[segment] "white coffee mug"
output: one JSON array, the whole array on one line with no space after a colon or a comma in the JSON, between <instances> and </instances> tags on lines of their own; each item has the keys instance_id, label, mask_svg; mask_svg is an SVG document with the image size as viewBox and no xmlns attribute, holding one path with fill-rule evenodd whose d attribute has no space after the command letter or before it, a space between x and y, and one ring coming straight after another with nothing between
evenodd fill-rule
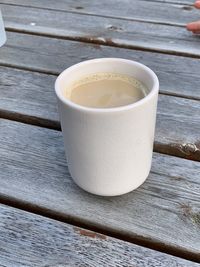
<instances>
[{"instance_id":1,"label":"white coffee mug","mask_svg":"<svg viewBox=\"0 0 200 267\"><path fill-rule=\"evenodd\" d=\"M114 196L123 194L132 191L141 185L146 179L150 171L152 158L156 113L159 84L158 78L152 70L140 63L124 59L116 58L100 58L86 61L75 65L63 71L58 77L55 84L55 89L57 96L62 129L67 160L70 173L75 183L85 190L91 193L104 196ZM70 84L88 75L104 72L115 73L131 76L142 82L148 89L149 93L143 98L137 102L129 105L111 108L92 108L81 106L72 102L68 99L64 97L64 92Z\"/></svg>"},{"instance_id":2,"label":"white coffee mug","mask_svg":"<svg viewBox=\"0 0 200 267\"><path fill-rule=\"evenodd\" d=\"M6 41L6 36L5 32L4 25L2 17L1 10L0 11L0 46L2 46Z\"/></svg>"}]
</instances>

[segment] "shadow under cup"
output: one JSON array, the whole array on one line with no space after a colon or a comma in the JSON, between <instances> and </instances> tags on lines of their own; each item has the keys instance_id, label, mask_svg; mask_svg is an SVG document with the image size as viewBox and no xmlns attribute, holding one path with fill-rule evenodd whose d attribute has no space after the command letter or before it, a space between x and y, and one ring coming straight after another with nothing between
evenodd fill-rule
<instances>
[{"instance_id":1,"label":"shadow under cup","mask_svg":"<svg viewBox=\"0 0 200 267\"><path fill-rule=\"evenodd\" d=\"M63 71L58 77L55 84L55 89L58 100L58 104L66 154L69 170L74 181L83 189L94 194L106 196L120 195L132 191L142 184L148 176L151 165L156 117L157 100L159 87L158 79L154 72L146 66L136 62L124 59L114 58L103 58L90 60L77 64ZM64 96L66 88L69 88L72 83L85 77L94 74L107 72L120 74L130 76L142 82L147 88L148 92L146 96L138 101L129 105L111 108L93 108L81 106L74 103Z\"/></svg>"}]
</instances>

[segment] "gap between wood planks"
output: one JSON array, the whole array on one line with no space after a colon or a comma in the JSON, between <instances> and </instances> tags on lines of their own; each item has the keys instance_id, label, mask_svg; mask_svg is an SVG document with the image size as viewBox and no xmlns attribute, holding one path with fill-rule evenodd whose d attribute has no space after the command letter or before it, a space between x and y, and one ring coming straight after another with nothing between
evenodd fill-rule
<instances>
[{"instance_id":1,"label":"gap between wood planks","mask_svg":"<svg viewBox=\"0 0 200 267\"><path fill-rule=\"evenodd\" d=\"M166 4L164 3L171 4L184 5L193 6L193 2L195 2L195 0L190 2L190 1L185 0L183 1L179 0L181 1L175 0L142 0L144 1L156 3L159 3ZM26 5L19 4L7 3L0 1L0 4L3 4L17 6L22 6L26 7ZM45 8L51 10L57 10L55 9ZM41 8L39 7L34 7L37 8ZM141 0L137 0L139 1Z\"/></svg>"},{"instance_id":2,"label":"gap between wood planks","mask_svg":"<svg viewBox=\"0 0 200 267\"><path fill-rule=\"evenodd\" d=\"M142 1L147 1L156 3L160 3L165 4L165 3L172 4L182 5L185 4L183 5L193 6L193 3L192 3L188 1L183 1L179 0L181 1L173 0L175 1L165 0L144 0ZM196 0L192 1L195 2L195 1Z\"/></svg>"},{"instance_id":3,"label":"gap between wood planks","mask_svg":"<svg viewBox=\"0 0 200 267\"><path fill-rule=\"evenodd\" d=\"M127 241L134 242L137 244L145 246L166 252L165 250L166 248L167 252L173 254L171 255L179 256L183 257L187 259L191 259L191 255L187 254L183 255L185 253L182 251L176 251L175 253L173 249L171 252L170 248L161 246L160 244L145 240L140 240L142 239L137 238L137 236L132 239L128 240L130 239L122 233L120 234L114 232L109 234L109 230L105 230L100 229L96 228L97 230L98 231L106 233L108 231L108 235L122 239ZM67 218L63 215L58 213L59 214L53 214L51 211L34 206L28 204L28 205L19 202L15 204L15 200L16 199L10 200L3 199L2 201L9 203L9 201L11 201L10 204L14 206L14 207L18 207L29 211L29 209L36 213L61 221L67 222L75 225L80 226L80 222L73 218ZM55 125L55 121L44 120L46 119L39 119L35 117L25 116L27 115L21 115L17 113L13 113L8 111L3 111L5 116L11 117L8 119L20 121L27 123L40 126L54 129ZM83 226L87 228L88 226L91 230L95 230L95 229L92 225L82 224ZM192 259L192 260L197 261L196 256ZM118 45L113 44L109 46L116 46ZM158 148L159 150L159 144L158 146L157 144L156 149ZM88 42L87 40L83 40L83 42ZM141 48L137 50L145 50ZM59 124L55 126L59 128ZM42 120L42 125L40 125L41 121ZM110 45L108 44L102 44L105 45ZM39 34L34 34L37 35L41 35ZM0 196L0 200L1 202L1 198ZM62 38L65 39L67 38ZM80 40L75 40L78 41ZM151 51L153 50L148 50ZM31 123L30 122L31 119Z\"/></svg>"},{"instance_id":4,"label":"gap between wood planks","mask_svg":"<svg viewBox=\"0 0 200 267\"><path fill-rule=\"evenodd\" d=\"M185 27L185 24L181 23L176 23L160 21L157 21L149 19L130 18L108 15L97 14L84 11L80 12L81 11L65 10L52 8L32 6L30 7L36 9L54 11L67 13L83 15L90 15L90 16L106 18L117 19L129 21L142 22L144 22L154 24L172 26L181 27ZM194 5L188 4L171 2L155 1L150 1L154 3L170 4L179 5L188 8L190 8ZM16 6L28 8L31 6L26 5L9 3L2 3L0 0L0 4L6 5L9 6ZM142 0L145 1L149 1L147 0Z\"/></svg>"},{"instance_id":5,"label":"gap between wood planks","mask_svg":"<svg viewBox=\"0 0 200 267\"><path fill-rule=\"evenodd\" d=\"M0 109L0 117L2 118L20 122L24 123L51 129L57 130L61 131L59 122L55 120L47 119L35 116L23 114L24 113L10 111L5 109ZM177 156L178 157L187 158L186 156L186 152L194 149L196 147L190 147L191 144L187 144L186 143L187 147L180 147L180 144L176 143L172 144L163 144L155 141L154 146L154 151L157 152L164 154ZM198 161L200 159L197 157L193 157L192 160L194 160ZM161 93L161 95L171 95L171 93ZM22 67L18 69L28 69L30 68L25 68ZM57 72L52 75L57 75L58 73ZM186 97L180 96L180 98L184 98ZM188 97L189 99L193 99L192 97ZM43 70L39 72L43 73ZM11 66L8 63L9 67ZM30 70L33 71L33 69ZM179 97L177 94L176 97L178 96Z\"/></svg>"},{"instance_id":6,"label":"gap between wood planks","mask_svg":"<svg viewBox=\"0 0 200 267\"><path fill-rule=\"evenodd\" d=\"M27 67L23 66L23 67L13 64L7 63L0 63L0 66L5 67L7 67L21 70L33 72L55 76L57 77L60 73L55 71L51 71L43 69L39 69L32 67ZM200 101L200 98L191 96L183 95L177 93L169 92L163 90L158 92L160 95L164 95L178 97L180 98L193 100ZM55 125L56 122L54 121L52 121L52 125ZM46 127L49 128L56 129L58 128L54 128L54 126L50 127ZM1 114L4 111L0 109ZM8 112L10 111L5 111ZM33 119L34 121L34 116Z\"/></svg>"},{"instance_id":7,"label":"gap between wood planks","mask_svg":"<svg viewBox=\"0 0 200 267\"><path fill-rule=\"evenodd\" d=\"M1 110L0 108L0 118L2 119L6 119L35 126L40 127L46 128L54 130L61 131L61 127L59 122L42 118L37 117L18 113L6 110ZM176 144L171 145L167 144L157 143L159 142L154 142L154 146L153 151L156 152L164 154L178 157L186 159L191 160L190 158L187 158L185 152L183 153L181 148L180 150L180 145ZM187 144L186 143L187 147L182 149L186 150L195 149L194 144ZM199 161L198 158L193 158L191 159L195 161ZM189 146L192 145L192 147Z\"/></svg>"},{"instance_id":8,"label":"gap between wood planks","mask_svg":"<svg viewBox=\"0 0 200 267\"><path fill-rule=\"evenodd\" d=\"M2 204L19 209L26 211L52 219L65 223L75 226L79 227L99 233L105 235L135 244L141 246L151 249L159 251L170 255L178 257L195 262L199 263L200 261L198 256L190 252L186 252L180 249L175 250L169 246L164 245L158 242L152 241L148 239L135 236L136 237L130 237L122 232L117 232L112 229L107 228L97 227L93 225L89 222L83 222L76 218L68 216L60 212L54 212L46 208L42 207L32 204L20 201L17 199L9 197L9 198L3 195L0 195L0 204Z\"/></svg>"},{"instance_id":9,"label":"gap between wood planks","mask_svg":"<svg viewBox=\"0 0 200 267\"><path fill-rule=\"evenodd\" d=\"M2 260L1 267L8 267L19 266L36 267L40 266L53 267L57 266L62 267L72 266L81 267L85 266L92 267L96 266L107 267L124 266L151 267L160 266L199 267L198 263L192 262L163 253L145 248L140 246L94 232L67 224L41 216L17 209L4 205L0 205L0 217L2 217L2 222L5 226L2 230L2 242L4 249L2 252ZM33 235L29 235L27 229L31 231ZM19 248L18 240L22 241ZM35 246L30 245L35 243Z\"/></svg>"},{"instance_id":10,"label":"gap between wood planks","mask_svg":"<svg viewBox=\"0 0 200 267\"><path fill-rule=\"evenodd\" d=\"M78 42L95 44L105 46L122 48L127 49L141 51L151 52L155 53L172 55L199 59L200 55L195 55L189 52L185 52L171 51L166 49L150 48L145 47L141 45L136 45L130 44L132 45L126 44L119 44L113 41L112 39L108 38L88 37L80 37L74 36L76 37L69 36L71 37L64 36L60 36L47 33L43 32L40 33L27 30L21 30L8 27L6 27L6 31L20 33L29 35L38 36L57 39L74 41ZM7 64L1 66L8 66L12 67L12 65L5 65ZM55 74L53 72L49 74Z\"/></svg>"},{"instance_id":11,"label":"gap between wood planks","mask_svg":"<svg viewBox=\"0 0 200 267\"><path fill-rule=\"evenodd\" d=\"M119 16L104 15L94 14L86 12L71 11L67 11L54 9L38 7L31 6L31 8L43 10L47 10L52 11L54 10L58 12L71 13L71 14L86 15L97 17L108 18L113 19L117 19L129 21L141 22L154 24L163 25L172 26L181 27L185 27L185 25L181 23L177 23L163 22L165 21L161 22L152 20L149 19L149 20L133 18L117 17ZM3 5L14 6L19 6L28 8L30 6L11 4L5 4Z\"/></svg>"}]
</instances>

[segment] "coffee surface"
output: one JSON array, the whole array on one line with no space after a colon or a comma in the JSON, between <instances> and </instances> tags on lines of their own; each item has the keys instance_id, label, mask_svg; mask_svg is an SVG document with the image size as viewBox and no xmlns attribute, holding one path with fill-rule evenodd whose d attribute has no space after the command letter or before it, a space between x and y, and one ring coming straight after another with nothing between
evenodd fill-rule
<instances>
[{"instance_id":1,"label":"coffee surface","mask_svg":"<svg viewBox=\"0 0 200 267\"><path fill-rule=\"evenodd\" d=\"M147 93L147 88L139 81L132 77L120 74L112 73L96 73L98 74L93 74L77 81L71 85L71 88L66 88L66 97L73 102L82 106L96 108L110 108L123 106L131 104L136 102L145 97Z\"/></svg>"}]
</instances>

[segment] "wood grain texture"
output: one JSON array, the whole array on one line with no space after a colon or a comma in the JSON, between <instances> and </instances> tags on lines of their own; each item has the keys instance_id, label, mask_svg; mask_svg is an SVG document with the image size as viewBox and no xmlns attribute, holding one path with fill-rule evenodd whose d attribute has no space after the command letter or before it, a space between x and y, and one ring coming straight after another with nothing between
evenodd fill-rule
<instances>
[{"instance_id":1,"label":"wood grain texture","mask_svg":"<svg viewBox=\"0 0 200 267\"><path fill-rule=\"evenodd\" d=\"M189 159L200 160L200 135L199 137L200 129L200 125L199 121L200 115L200 105L199 101L195 101L173 97L160 95L158 103L157 118L156 132L155 143L155 150L160 152L172 154L181 156Z\"/></svg>"},{"instance_id":2,"label":"wood grain texture","mask_svg":"<svg viewBox=\"0 0 200 267\"><path fill-rule=\"evenodd\" d=\"M190 5L184 3L180 1L179 3L174 2L161 1L150 1L136 0L132 1L128 0L112 0L92 1L86 0L82 1L64 0L57 1L49 0L45 0L41 1L37 0L30 2L25 1L27 0L5 0L3 1L1 0L0 3L13 4L16 6L10 6L9 10L15 9L16 10L21 10L17 8L20 6L29 7L27 8L31 10L29 14L34 11L30 7L37 7L37 10L35 11L42 15L42 10L38 11L38 8L43 9L53 10L54 14L59 14L54 11L61 11L77 13L81 18L80 14L89 14L97 16L107 17L114 18L121 18L127 20L131 20L152 21L152 22L181 25L185 25L187 21L188 22L199 18L199 14L197 10ZM28 15L21 13L23 17ZM70 17L70 13L65 15Z\"/></svg>"},{"instance_id":3,"label":"wood grain texture","mask_svg":"<svg viewBox=\"0 0 200 267\"><path fill-rule=\"evenodd\" d=\"M27 71L20 70L6 67L0 67L0 114L2 114L4 110L17 114L18 113L21 115L27 115L29 119L31 117L37 118L38 124L39 124L41 120L49 121L55 128L59 128L58 117L58 113L57 109L56 96L54 92L54 85L56 77L53 75L49 75L35 72ZM49 125L45 125L43 126L49 127Z\"/></svg>"},{"instance_id":4,"label":"wood grain texture","mask_svg":"<svg viewBox=\"0 0 200 267\"><path fill-rule=\"evenodd\" d=\"M23 267L21 266L32 267L44 266L53 267L79 267L83 266L92 267L94 266L99 267L130 266L139 267L153 267L157 266L164 267L198 267L197 263L191 262L175 257L148 249L103 235L53 220L6 206L0 204L0 249L1 253L0 266L5 267Z\"/></svg>"},{"instance_id":5,"label":"wood grain texture","mask_svg":"<svg viewBox=\"0 0 200 267\"><path fill-rule=\"evenodd\" d=\"M59 129L60 127L57 109L56 97L54 93L54 87L55 77L56 76L33 72L20 70L4 67L0 67L1 78L0 79L0 116L5 118L28 122L29 123L51 128ZM200 108L199 101L192 100L168 96L164 95L160 95L158 104L157 121L155 144L155 151L171 154L193 159L200 160L200 151L199 134L200 128L199 124ZM10 112L14 115L10 118Z\"/></svg>"},{"instance_id":6,"label":"wood grain texture","mask_svg":"<svg viewBox=\"0 0 200 267\"><path fill-rule=\"evenodd\" d=\"M194 0L145 0L148 1L156 2L165 3L169 3L182 4L193 5L194 4Z\"/></svg>"},{"instance_id":7,"label":"wood grain texture","mask_svg":"<svg viewBox=\"0 0 200 267\"><path fill-rule=\"evenodd\" d=\"M199 83L200 79L198 70L199 60L180 57L134 51L125 49L113 48L63 40L52 39L48 38L12 33L8 34L8 41L6 46L1 48L0 64L55 74L57 74L65 68L79 61L96 57L103 57L107 56L134 59L146 64L157 72L160 81L162 93L169 94L191 98L200 99ZM54 92L54 83L55 77L44 74L12 69L1 67L0 98L1 115L5 118L11 118L10 116L3 114L3 111L13 112L32 117L31 120L35 119L37 124L57 128L59 127ZM198 101L178 98L162 95L159 100L158 118L155 147L157 151L165 152L176 155L193 159L200 160L199 123L200 107ZM188 144L192 144L193 148L188 148ZM191 109L194 115L191 118ZM80 55L76 51L81 51Z\"/></svg>"},{"instance_id":8,"label":"wood grain texture","mask_svg":"<svg viewBox=\"0 0 200 267\"><path fill-rule=\"evenodd\" d=\"M73 13L69 13L50 10L44 10L31 8L2 5L1 7L4 15L5 25L10 31L17 31L60 38L90 42L94 42L100 44L129 48L133 48L144 49L150 51L159 51L165 53L177 54L195 57L200 57L199 42L199 36L194 36L183 27L156 24L147 22L126 20L88 15L84 15ZM195 16L193 15L184 22L195 20ZM150 14L151 12L147 9L145 9Z\"/></svg>"},{"instance_id":9,"label":"wood grain texture","mask_svg":"<svg viewBox=\"0 0 200 267\"><path fill-rule=\"evenodd\" d=\"M87 193L78 188L71 180L66 164L61 132L5 120L0 120L0 153L1 157L0 166L0 201L8 199L15 205L22 203L24 207L30 207L40 213L53 214L69 222L84 225L90 228L108 232L112 235L117 235L135 242L142 242L148 246L158 248L169 252L177 253L196 260L200 260L199 256L200 246L199 240L200 236L200 182L199 178L200 172L200 163L170 156L154 153L152 170L146 182L138 189L131 193L118 197L98 197Z\"/></svg>"},{"instance_id":10,"label":"wood grain texture","mask_svg":"<svg viewBox=\"0 0 200 267\"><path fill-rule=\"evenodd\" d=\"M0 59L0 64L20 68L57 75L66 68L81 61L94 58L109 57L120 57L138 61L148 66L154 70L158 76L160 81L160 92L166 94L196 99L200 100L200 89L199 91L200 78L199 73L200 59L195 59L155 53L110 47L94 44L90 44L65 40L61 40L44 37L9 32L7 35L8 39L6 44L1 48ZM1 74L4 70L2 68ZM22 78L20 80L22 83Z\"/></svg>"}]
</instances>

